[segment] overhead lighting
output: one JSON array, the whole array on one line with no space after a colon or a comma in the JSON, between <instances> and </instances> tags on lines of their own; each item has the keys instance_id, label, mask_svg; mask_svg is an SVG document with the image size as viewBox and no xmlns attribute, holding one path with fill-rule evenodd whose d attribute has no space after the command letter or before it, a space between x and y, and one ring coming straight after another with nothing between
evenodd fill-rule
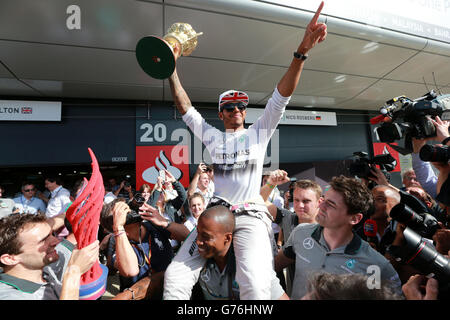
<instances>
[{"instance_id":1,"label":"overhead lighting","mask_svg":"<svg viewBox=\"0 0 450 320\"><path fill-rule=\"evenodd\" d=\"M370 42L366 44L361 51L362 54L365 54L374 51L379 48L379 44L375 42Z\"/></svg>"},{"instance_id":2,"label":"overhead lighting","mask_svg":"<svg viewBox=\"0 0 450 320\"><path fill-rule=\"evenodd\" d=\"M346 75L338 75L340 76L336 76L334 79L336 83L341 83L345 81L346 81Z\"/></svg>"}]
</instances>

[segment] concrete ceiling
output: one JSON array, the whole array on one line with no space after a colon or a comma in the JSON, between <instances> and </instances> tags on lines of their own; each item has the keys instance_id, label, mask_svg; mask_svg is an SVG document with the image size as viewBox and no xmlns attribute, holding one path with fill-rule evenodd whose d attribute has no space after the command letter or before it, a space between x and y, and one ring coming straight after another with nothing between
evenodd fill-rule
<instances>
[{"instance_id":1,"label":"concrete ceiling","mask_svg":"<svg viewBox=\"0 0 450 320\"><path fill-rule=\"evenodd\" d=\"M0 95L4 97L49 98L93 98L172 101L168 81L150 78L139 66L135 57L135 47L140 38L149 35L163 36L173 22L188 22L198 32L203 32L197 48L191 56L178 60L178 73L192 102L217 102L219 93L232 88L248 91L252 104L264 104L275 86L284 73L311 17L312 12L280 6L262 1L238 0L177 0L155 1L118 0L2 0L0 4ZM403 94L411 98L416 98L437 85L443 93L450 93L450 45L447 43L345 20L327 15L326 6L320 19L328 25L328 38L311 51L299 84L289 106L367 110L378 110L386 100ZM68 7L75 4L81 9L80 29L71 30L66 26L71 14L66 12Z\"/></svg>"}]
</instances>

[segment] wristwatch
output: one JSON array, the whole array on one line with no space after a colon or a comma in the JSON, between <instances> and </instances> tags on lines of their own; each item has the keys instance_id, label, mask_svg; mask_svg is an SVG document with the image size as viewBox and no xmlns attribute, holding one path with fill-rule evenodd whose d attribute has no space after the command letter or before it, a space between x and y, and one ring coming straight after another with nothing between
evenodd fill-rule
<instances>
[{"instance_id":1,"label":"wristwatch","mask_svg":"<svg viewBox=\"0 0 450 320\"><path fill-rule=\"evenodd\" d=\"M293 54L296 59L299 59L304 61L305 60L308 58L308 55L299 53L298 52L294 52Z\"/></svg>"},{"instance_id":2,"label":"wristwatch","mask_svg":"<svg viewBox=\"0 0 450 320\"><path fill-rule=\"evenodd\" d=\"M130 291L132 296L131 300L135 300L135 293L133 289L129 288L125 288L124 291Z\"/></svg>"}]
</instances>

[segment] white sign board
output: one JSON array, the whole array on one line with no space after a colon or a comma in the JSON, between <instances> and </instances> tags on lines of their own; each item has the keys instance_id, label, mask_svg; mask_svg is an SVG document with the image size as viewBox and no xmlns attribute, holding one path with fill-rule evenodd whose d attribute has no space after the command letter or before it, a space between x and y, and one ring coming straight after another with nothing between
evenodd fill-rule
<instances>
[{"instance_id":1,"label":"white sign board","mask_svg":"<svg viewBox=\"0 0 450 320\"><path fill-rule=\"evenodd\" d=\"M305 125L328 126L337 126L336 113L334 112L305 111L296 110L285 110L285 111L280 121L279 125ZM264 109L247 108L247 114L245 120L246 123L254 123L263 113Z\"/></svg>"},{"instance_id":2,"label":"white sign board","mask_svg":"<svg viewBox=\"0 0 450 320\"><path fill-rule=\"evenodd\" d=\"M361 22L372 25L420 36L448 42L450 41L450 0L444 0L363 0L349 0L343 1L331 0L325 2L322 14ZM309 1L287 0L266 0L269 2L279 5L283 5L315 12L319 6L320 0Z\"/></svg>"},{"instance_id":3,"label":"white sign board","mask_svg":"<svg viewBox=\"0 0 450 320\"><path fill-rule=\"evenodd\" d=\"M0 121L61 121L61 102L37 101L27 101L5 100L0 100Z\"/></svg>"}]
</instances>

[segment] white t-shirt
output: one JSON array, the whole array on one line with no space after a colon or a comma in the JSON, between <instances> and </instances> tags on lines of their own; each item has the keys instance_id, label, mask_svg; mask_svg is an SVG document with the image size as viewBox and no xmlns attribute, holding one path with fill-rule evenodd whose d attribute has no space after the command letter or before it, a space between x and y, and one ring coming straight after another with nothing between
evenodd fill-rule
<instances>
[{"instance_id":1,"label":"white t-shirt","mask_svg":"<svg viewBox=\"0 0 450 320\"><path fill-rule=\"evenodd\" d=\"M260 188L264 159L268 143L278 124L291 97L282 97L275 87L273 95L269 100L261 117L247 129L240 130L235 132L222 132L208 124L197 110L193 106L182 116L183 120L191 130L203 143L209 152L214 166L214 173L215 195L226 199L233 204L249 201L264 203L260 194Z\"/></svg>"},{"instance_id":2,"label":"white t-shirt","mask_svg":"<svg viewBox=\"0 0 450 320\"><path fill-rule=\"evenodd\" d=\"M51 192L51 197L47 205L46 212L46 216L49 218L56 216L64 212L64 211L70 203L71 202L70 197L70 192L66 189L61 186L59 186Z\"/></svg>"},{"instance_id":3,"label":"white t-shirt","mask_svg":"<svg viewBox=\"0 0 450 320\"><path fill-rule=\"evenodd\" d=\"M117 198L112 191L110 192L108 192L104 197L104 204L107 204L111 202Z\"/></svg>"},{"instance_id":4,"label":"white t-shirt","mask_svg":"<svg viewBox=\"0 0 450 320\"><path fill-rule=\"evenodd\" d=\"M197 226L198 220L192 216L188 216L190 217L184 222L184 225L189 229L187 230L191 231Z\"/></svg>"}]
</instances>

